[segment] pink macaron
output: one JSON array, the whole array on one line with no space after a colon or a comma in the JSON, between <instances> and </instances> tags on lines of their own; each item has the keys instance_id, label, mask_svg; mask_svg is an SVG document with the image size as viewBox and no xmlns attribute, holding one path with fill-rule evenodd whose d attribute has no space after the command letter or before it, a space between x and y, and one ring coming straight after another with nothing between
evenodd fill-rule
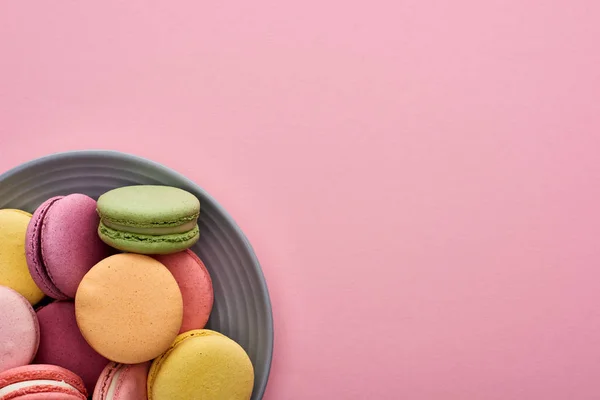
<instances>
[{"instance_id":1,"label":"pink macaron","mask_svg":"<svg viewBox=\"0 0 600 400\"><path fill-rule=\"evenodd\" d=\"M96 200L82 194L70 194L72 195L54 197L41 204L34 213L29 224L26 235L26 258L30 273L34 281L45 294L55 299L63 300L74 298L78 286L84 275L98 262L110 254L110 248L100 240L97 234L99 219L96 209Z\"/></svg>"},{"instance_id":2,"label":"pink macaron","mask_svg":"<svg viewBox=\"0 0 600 400\"><path fill-rule=\"evenodd\" d=\"M147 362L138 364L122 364L111 362L105 368L102 372L95 387L92 400L147 400L147 379L149 370L151 363Z\"/></svg>"},{"instance_id":3,"label":"pink macaron","mask_svg":"<svg viewBox=\"0 0 600 400\"><path fill-rule=\"evenodd\" d=\"M167 267L177 282L181 291L183 300L183 320L180 333L186 332L191 330L204 328L207 323L211 313L214 301L214 295L211 277L205 265L195 253L189 249L184 251L172 254L155 256L154 258Z\"/></svg>"},{"instance_id":4,"label":"pink macaron","mask_svg":"<svg viewBox=\"0 0 600 400\"><path fill-rule=\"evenodd\" d=\"M74 302L69 301L56 301L37 310L41 336L39 348L33 363L57 365L72 371L81 377L89 393L92 393L97 380L100 374L109 361L98 353L86 342L79 329L76 322Z\"/></svg>"},{"instance_id":5,"label":"pink macaron","mask_svg":"<svg viewBox=\"0 0 600 400\"><path fill-rule=\"evenodd\" d=\"M12 289L5 286L0 286L0 372L13 368L29 364L33 359L38 349L40 338L40 334L38 320L35 312L27 299Z\"/></svg>"},{"instance_id":6,"label":"pink macaron","mask_svg":"<svg viewBox=\"0 0 600 400\"><path fill-rule=\"evenodd\" d=\"M54 365L28 365L17 367L0 373L0 400L86 400L87 396L87 391L80 377L68 370Z\"/></svg>"}]
</instances>

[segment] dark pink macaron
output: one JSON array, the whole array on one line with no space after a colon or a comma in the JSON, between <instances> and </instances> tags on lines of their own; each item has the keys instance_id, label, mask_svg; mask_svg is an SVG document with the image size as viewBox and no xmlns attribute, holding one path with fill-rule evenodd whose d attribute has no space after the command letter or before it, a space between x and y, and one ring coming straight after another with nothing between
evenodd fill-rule
<instances>
[{"instance_id":1,"label":"dark pink macaron","mask_svg":"<svg viewBox=\"0 0 600 400\"><path fill-rule=\"evenodd\" d=\"M151 363L147 362L138 364L122 364L111 362L105 368L99 378L94 391L92 400L147 400L147 378Z\"/></svg>"},{"instance_id":2,"label":"dark pink macaron","mask_svg":"<svg viewBox=\"0 0 600 400\"><path fill-rule=\"evenodd\" d=\"M28 365L17 367L0 373L0 399L5 400L86 400L87 396L87 391L80 377L68 370L54 365Z\"/></svg>"},{"instance_id":3,"label":"dark pink macaron","mask_svg":"<svg viewBox=\"0 0 600 400\"><path fill-rule=\"evenodd\" d=\"M98 353L86 342L79 329L76 322L74 302L69 301L56 301L37 310L37 314L40 328L40 345L33 363L58 365L74 372L82 378L87 389L91 394L102 371L109 361Z\"/></svg>"},{"instance_id":4,"label":"dark pink macaron","mask_svg":"<svg viewBox=\"0 0 600 400\"><path fill-rule=\"evenodd\" d=\"M55 299L64 300L74 298L79 284L85 274L98 262L109 255L111 251L109 247L101 241L97 233L99 222L95 200L83 194L70 194L72 195L54 197L41 204L34 213L28 227L26 237L26 254L27 262L31 276L40 289L47 295Z\"/></svg>"},{"instance_id":5,"label":"dark pink macaron","mask_svg":"<svg viewBox=\"0 0 600 400\"><path fill-rule=\"evenodd\" d=\"M191 330L204 328L207 323L211 313L214 301L214 295L211 277L206 267L199 257L192 251L188 249L184 251L172 254L155 256L154 258L166 266L174 277L178 284L183 298L183 320L180 332L181 333Z\"/></svg>"}]
</instances>

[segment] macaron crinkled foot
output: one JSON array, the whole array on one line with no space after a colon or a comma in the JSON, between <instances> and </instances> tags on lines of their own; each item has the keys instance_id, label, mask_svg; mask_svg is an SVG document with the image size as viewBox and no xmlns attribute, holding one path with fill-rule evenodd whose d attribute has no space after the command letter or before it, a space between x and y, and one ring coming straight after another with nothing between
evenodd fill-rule
<instances>
[{"instance_id":1,"label":"macaron crinkled foot","mask_svg":"<svg viewBox=\"0 0 600 400\"><path fill-rule=\"evenodd\" d=\"M52 365L37 364L18 367L0 373L0 400L87 400L87 392L82 380L73 372L58 366Z\"/></svg>"},{"instance_id":2,"label":"macaron crinkled foot","mask_svg":"<svg viewBox=\"0 0 600 400\"><path fill-rule=\"evenodd\" d=\"M158 255L154 257L156 259L167 267L177 282L181 291L183 299L183 320L180 333L196 329L203 329L208 322L214 302L214 295L211 277L206 267L202 261L195 253L188 249L182 252L165 255Z\"/></svg>"},{"instance_id":3,"label":"macaron crinkled foot","mask_svg":"<svg viewBox=\"0 0 600 400\"><path fill-rule=\"evenodd\" d=\"M172 343L181 328L183 312L183 302L181 292L174 277L162 263L148 256L138 254L124 253L111 256L101 261L89 271L81 282L75 300L75 307L77 323L87 342L100 354L112 361L129 364L141 363L152 359L163 353Z\"/></svg>"},{"instance_id":4,"label":"macaron crinkled foot","mask_svg":"<svg viewBox=\"0 0 600 400\"><path fill-rule=\"evenodd\" d=\"M20 294L12 289L4 286L0 286L0 372L13 368L29 364L33 359L38 349L40 338L40 334L38 320L36 314L28 300Z\"/></svg>"},{"instance_id":5,"label":"macaron crinkled foot","mask_svg":"<svg viewBox=\"0 0 600 400\"><path fill-rule=\"evenodd\" d=\"M171 347L162 355L153 361L148 378L148 400L186 400L193 399L216 400L226 399L231 400L250 400L254 382L254 372L252 364L248 356L242 347L231 339L217 332L209 330L194 330L178 335Z\"/></svg>"},{"instance_id":6,"label":"macaron crinkled foot","mask_svg":"<svg viewBox=\"0 0 600 400\"><path fill-rule=\"evenodd\" d=\"M10 287L22 295L34 306L38 302L45 296L32 277L28 268L25 252L25 239L28 226L31 220L32 215L24 211L13 209L0 209L0 285Z\"/></svg>"},{"instance_id":7,"label":"macaron crinkled foot","mask_svg":"<svg viewBox=\"0 0 600 400\"><path fill-rule=\"evenodd\" d=\"M37 310L41 336L39 348L34 362L40 364L50 364L57 365L72 371L82 378L88 392L92 392L99 376L109 361L97 352L86 342L77 325L75 314L75 307L73 301L56 301Z\"/></svg>"},{"instance_id":8,"label":"macaron crinkled foot","mask_svg":"<svg viewBox=\"0 0 600 400\"><path fill-rule=\"evenodd\" d=\"M200 211L200 202L194 195L186 191L175 187L151 185L137 185L117 188L107 192L99 197L97 210L101 220L98 229L98 234L103 241L114 248L124 251L142 254L169 254L184 250L196 243L199 238L199 231L197 221Z\"/></svg>"},{"instance_id":9,"label":"macaron crinkled foot","mask_svg":"<svg viewBox=\"0 0 600 400\"><path fill-rule=\"evenodd\" d=\"M97 231L99 220L96 210L96 201L84 194L70 194L72 195L54 197L41 204L35 211L27 229L26 242L26 257L30 273L34 280L45 294L55 299L62 300L74 298L79 283L88 270L102 259L111 254L111 249L98 238Z\"/></svg>"},{"instance_id":10,"label":"macaron crinkled foot","mask_svg":"<svg viewBox=\"0 0 600 400\"><path fill-rule=\"evenodd\" d=\"M150 362L130 365L111 362L106 366L97 382L93 395L92 400L147 400L147 377L150 366Z\"/></svg>"}]
</instances>

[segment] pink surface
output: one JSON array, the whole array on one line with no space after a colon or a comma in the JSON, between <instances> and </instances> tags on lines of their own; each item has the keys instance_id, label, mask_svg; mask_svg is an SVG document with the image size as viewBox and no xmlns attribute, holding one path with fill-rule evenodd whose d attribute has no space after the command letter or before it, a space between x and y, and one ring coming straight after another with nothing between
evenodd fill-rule
<instances>
[{"instance_id":1,"label":"pink surface","mask_svg":"<svg viewBox=\"0 0 600 400\"><path fill-rule=\"evenodd\" d=\"M162 1L44 2L31 3L11 0L0 3L0 171L56 150L108 148L137 153L175 168L205 187L232 213L255 247L269 283L275 313L276 349L266 400L321 399L509 400L514 399L600 399L600 245L600 163L597 156L600 145L600 2L592 0L553 1L515 0L399 0L360 2L334 0L227 2Z\"/></svg>"}]
</instances>

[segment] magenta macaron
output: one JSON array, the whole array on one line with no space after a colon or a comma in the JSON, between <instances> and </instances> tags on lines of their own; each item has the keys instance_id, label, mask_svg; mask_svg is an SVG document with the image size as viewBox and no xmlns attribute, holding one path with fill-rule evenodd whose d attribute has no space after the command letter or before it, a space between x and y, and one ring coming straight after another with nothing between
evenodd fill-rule
<instances>
[{"instance_id":1,"label":"magenta macaron","mask_svg":"<svg viewBox=\"0 0 600 400\"><path fill-rule=\"evenodd\" d=\"M0 400L86 400L87 396L87 392L81 379L77 375L70 371L61 367L52 365L28 365L17 367L0 373Z\"/></svg>"},{"instance_id":2,"label":"magenta macaron","mask_svg":"<svg viewBox=\"0 0 600 400\"><path fill-rule=\"evenodd\" d=\"M27 299L12 289L5 286L0 286L0 372L13 368L29 364L33 359L38 349L40 338L40 334L38 320L35 312Z\"/></svg>"},{"instance_id":3,"label":"magenta macaron","mask_svg":"<svg viewBox=\"0 0 600 400\"><path fill-rule=\"evenodd\" d=\"M105 368L99 378L93 393L92 400L147 400L147 379L149 370L151 363L147 362L138 364L122 364L111 362Z\"/></svg>"},{"instance_id":4,"label":"magenta macaron","mask_svg":"<svg viewBox=\"0 0 600 400\"><path fill-rule=\"evenodd\" d=\"M82 378L86 388L91 394L100 374L109 361L94 350L85 340L80 331L76 322L74 302L70 301L57 301L38 309L37 313L40 329L40 345L33 363L57 365L72 371Z\"/></svg>"},{"instance_id":5,"label":"magenta macaron","mask_svg":"<svg viewBox=\"0 0 600 400\"><path fill-rule=\"evenodd\" d=\"M26 235L26 258L30 273L34 281L45 294L55 299L63 300L74 298L78 286L84 275L98 262L109 255L110 251L109 247L102 242L97 234L99 219L96 209L96 200L82 194L70 194L72 195L54 197L41 204L34 213L29 224Z\"/></svg>"},{"instance_id":6,"label":"magenta macaron","mask_svg":"<svg viewBox=\"0 0 600 400\"><path fill-rule=\"evenodd\" d=\"M180 333L186 332L191 330L204 328L207 323L211 313L214 301L214 295L211 277L206 267L199 257L189 249L181 252L165 255L158 255L153 258L164 264L174 277L181 291L183 300L183 320Z\"/></svg>"}]
</instances>

